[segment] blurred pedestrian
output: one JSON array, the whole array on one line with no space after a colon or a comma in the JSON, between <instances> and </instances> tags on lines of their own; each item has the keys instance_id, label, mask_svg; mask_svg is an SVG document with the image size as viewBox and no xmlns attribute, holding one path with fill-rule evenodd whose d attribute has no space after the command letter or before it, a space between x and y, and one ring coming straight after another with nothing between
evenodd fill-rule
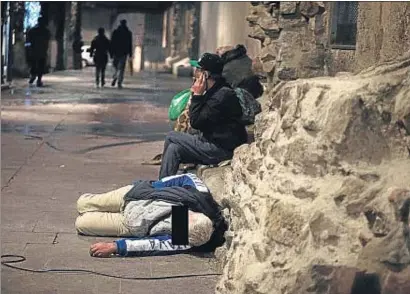
<instances>
[{"instance_id":1,"label":"blurred pedestrian","mask_svg":"<svg viewBox=\"0 0 410 294\"><path fill-rule=\"evenodd\" d=\"M36 26L32 28L28 31L25 45L27 52L27 61L30 67L30 75L29 84L32 85L37 77L37 87L43 87L42 77L45 72L47 56L49 46L50 36L50 32L47 27L46 20L42 17L40 17Z\"/></svg>"},{"instance_id":2,"label":"blurred pedestrian","mask_svg":"<svg viewBox=\"0 0 410 294\"><path fill-rule=\"evenodd\" d=\"M111 56L113 59L113 63L115 70L113 77L112 86L115 86L118 80L118 88L122 88L125 67L127 59L127 56L132 57L132 32L128 29L126 20L121 20L119 27L113 32L111 39Z\"/></svg>"},{"instance_id":3,"label":"blurred pedestrian","mask_svg":"<svg viewBox=\"0 0 410 294\"><path fill-rule=\"evenodd\" d=\"M108 60L108 56L110 48L110 43L109 39L105 36L105 32L104 28L98 28L98 34L93 40L91 44L90 52L90 56L94 58L94 62L96 67L96 87L99 88L101 80L101 87L104 87L105 83L105 73L106 67Z\"/></svg>"}]
</instances>

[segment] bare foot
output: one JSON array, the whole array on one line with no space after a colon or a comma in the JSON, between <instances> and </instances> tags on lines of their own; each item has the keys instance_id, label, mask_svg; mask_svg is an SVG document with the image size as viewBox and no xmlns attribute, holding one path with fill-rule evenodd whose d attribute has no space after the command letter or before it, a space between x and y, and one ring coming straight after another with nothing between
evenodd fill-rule
<instances>
[{"instance_id":1,"label":"bare foot","mask_svg":"<svg viewBox=\"0 0 410 294\"><path fill-rule=\"evenodd\" d=\"M101 242L91 245L90 250L90 255L93 257L109 257L113 254L117 253L117 246L115 242Z\"/></svg>"}]
</instances>

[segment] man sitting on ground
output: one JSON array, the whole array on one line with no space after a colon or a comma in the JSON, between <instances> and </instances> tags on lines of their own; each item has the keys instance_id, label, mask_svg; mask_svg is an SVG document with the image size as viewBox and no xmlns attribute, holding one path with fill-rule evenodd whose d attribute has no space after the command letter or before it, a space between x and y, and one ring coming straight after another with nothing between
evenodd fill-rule
<instances>
[{"instance_id":1,"label":"man sitting on ground","mask_svg":"<svg viewBox=\"0 0 410 294\"><path fill-rule=\"evenodd\" d=\"M191 65L195 67L195 71L194 75L196 78L191 88L192 96L189 108L190 124L194 129L198 130L201 134L195 135L173 131L168 134L165 140L162 160L159 177L160 179L177 174L180 163L188 163L208 165L217 164L221 162L232 158L234 149L247 142L247 133L245 127L241 122L242 112L241 106L235 92L226 82L222 75L223 67L223 63L221 59L217 54L206 53L197 61L191 61Z\"/></svg>"},{"instance_id":2,"label":"man sitting on ground","mask_svg":"<svg viewBox=\"0 0 410 294\"><path fill-rule=\"evenodd\" d=\"M170 254L185 251L195 251L210 252L224 243L224 233L227 227L219 206L215 201L207 188L199 178L192 174L186 174L165 178L159 181L138 181L132 184L107 193L99 194L84 194L77 200L77 209L80 214L77 219L75 225L78 233L91 236L109 236L134 237L138 239L125 239L112 243L98 243L91 246L90 255L98 257L105 257L111 254L132 255ZM186 205L188 209L188 246L172 245L171 238L172 229L171 214L173 205Z\"/></svg>"}]
</instances>

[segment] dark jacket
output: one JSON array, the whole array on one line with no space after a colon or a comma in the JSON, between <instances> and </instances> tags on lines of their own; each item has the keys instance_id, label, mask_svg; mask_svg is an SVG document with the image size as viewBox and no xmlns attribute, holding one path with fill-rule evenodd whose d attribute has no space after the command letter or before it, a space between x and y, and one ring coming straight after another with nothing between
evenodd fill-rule
<instances>
[{"instance_id":1,"label":"dark jacket","mask_svg":"<svg viewBox=\"0 0 410 294\"><path fill-rule=\"evenodd\" d=\"M214 231L210 240L205 244L195 248L195 251L208 252L212 252L218 247L222 246L225 241L224 234L228 227L226 222L222 215L220 206L219 206L210 193L200 192L195 188L191 186L177 187L166 187L158 189L154 188L150 181L139 181L134 182L134 186L124 197L125 206L129 201L148 200L159 200L168 202L177 205L185 205L194 212L204 213L213 223Z\"/></svg>"},{"instance_id":2,"label":"dark jacket","mask_svg":"<svg viewBox=\"0 0 410 294\"><path fill-rule=\"evenodd\" d=\"M31 59L45 58L47 55L49 46L50 36L50 31L45 27L41 27L37 25L28 31L27 35L26 44L28 52L28 58Z\"/></svg>"},{"instance_id":3,"label":"dark jacket","mask_svg":"<svg viewBox=\"0 0 410 294\"><path fill-rule=\"evenodd\" d=\"M190 122L192 128L199 130L205 139L226 150L232 151L237 147L247 142L247 134L244 125L240 122L242 115L242 109L235 92L226 82L223 78L217 80L214 86L201 96L193 95L191 99L191 103L189 108Z\"/></svg>"},{"instance_id":4,"label":"dark jacket","mask_svg":"<svg viewBox=\"0 0 410 294\"><path fill-rule=\"evenodd\" d=\"M252 66L252 60L247 54L246 48L242 45L238 45L233 49L224 53L221 57L224 63L223 76L230 85L235 89L241 81L248 77L253 75Z\"/></svg>"},{"instance_id":5,"label":"dark jacket","mask_svg":"<svg viewBox=\"0 0 410 294\"><path fill-rule=\"evenodd\" d=\"M90 56L94 56L94 61L96 64L107 63L108 59L108 56L110 48L110 42L108 38L104 35L97 35L93 40L91 44L90 52Z\"/></svg>"},{"instance_id":6,"label":"dark jacket","mask_svg":"<svg viewBox=\"0 0 410 294\"><path fill-rule=\"evenodd\" d=\"M111 39L111 56L114 57L122 57L127 55L132 56L133 49L132 42L132 34L130 30L129 30L127 26L120 25L113 33Z\"/></svg>"}]
</instances>

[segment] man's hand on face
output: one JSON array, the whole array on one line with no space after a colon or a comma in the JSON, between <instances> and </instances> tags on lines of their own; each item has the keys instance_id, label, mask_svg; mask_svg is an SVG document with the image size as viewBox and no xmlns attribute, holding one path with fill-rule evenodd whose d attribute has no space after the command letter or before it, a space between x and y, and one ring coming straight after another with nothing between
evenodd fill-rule
<instances>
[{"instance_id":1,"label":"man's hand on face","mask_svg":"<svg viewBox=\"0 0 410 294\"><path fill-rule=\"evenodd\" d=\"M206 86L206 82L205 75L206 74L202 73L199 78L195 81L191 88L191 93L192 91L194 95L203 95L205 92Z\"/></svg>"},{"instance_id":2,"label":"man's hand on face","mask_svg":"<svg viewBox=\"0 0 410 294\"><path fill-rule=\"evenodd\" d=\"M118 253L117 252L117 246L115 242L102 242L98 243L91 245L90 250L90 255L93 257L108 257L112 254Z\"/></svg>"}]
</instances>

